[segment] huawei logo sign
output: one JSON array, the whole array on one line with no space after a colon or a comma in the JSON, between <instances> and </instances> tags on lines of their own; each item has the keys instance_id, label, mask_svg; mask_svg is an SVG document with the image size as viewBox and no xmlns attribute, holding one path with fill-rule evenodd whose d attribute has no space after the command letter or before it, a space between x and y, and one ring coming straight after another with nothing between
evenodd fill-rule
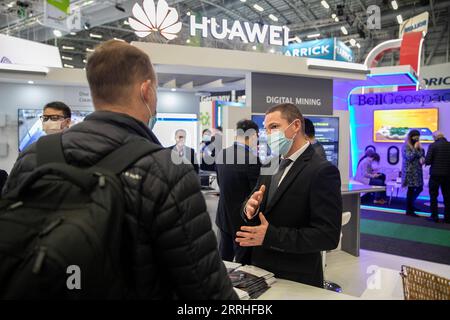
<instances>
[{"instance_id":1,"label":"huawei logo sign","mask_svg":"<svg viewBox=\"0 0 450 320\"><path fill-rule=\"evenodd\" d=\"M175 8L169 7L165 0L159 0L156 6L153 0L143 0L142 7L136 3L133 7L132 11L134 18L128 18L128 21L131 27L135 30L135 34L139 37L145 37L149 35L153 32L159 32L166 40L172 40L176 38L182 27L182 23L178 21L179 16Z\"/></svg>"}]
</instances>

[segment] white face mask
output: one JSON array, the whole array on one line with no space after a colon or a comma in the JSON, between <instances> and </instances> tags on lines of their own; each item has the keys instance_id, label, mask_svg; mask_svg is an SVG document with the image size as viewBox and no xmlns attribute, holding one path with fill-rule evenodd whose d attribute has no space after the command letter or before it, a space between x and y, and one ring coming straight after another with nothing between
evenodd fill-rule
<instances>
[{"instance_id":1,"label":"white face mask","mask_svg":"<svg viewBox=\"0 0 450 320\"><path fill-rule=\"evenodd\" d=\"M147 124L152 131L157 121L156 112L153 116L151 109L145 100L144 97L143 92L141 87L141 97L142 101L148 110L150 115L150 116L149 120Z\"/></svg>"},{"instance_id":2,"label":"white face mask","mask_svg":"<svg viewBox=\"0 0 450 320\"><path fill-rule=\"evenodd\" d=\"M43 130L48 136L48 134L52 134L60 132L64 129L61 128L64 120L58 120L56 121L48 120L44 122L43 123L42 128L43 126Z\"/></svg>"}]
</instances>

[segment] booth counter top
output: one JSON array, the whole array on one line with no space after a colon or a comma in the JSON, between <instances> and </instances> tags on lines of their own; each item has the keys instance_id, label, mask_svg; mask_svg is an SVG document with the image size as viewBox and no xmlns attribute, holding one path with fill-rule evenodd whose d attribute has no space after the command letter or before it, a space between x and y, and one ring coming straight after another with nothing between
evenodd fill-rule
<instances>
[{"instance_id":1,"label":"booth counter top","mask_svg":"<svg viewBox=\"0 0 450 320\"><path fill-rule=\"evenodd\" d=\"M381 186L376 186L359 184L355 184L349 183L351 184L342 184L341 187L341 193L342 195L351 194L357 194L369 192L378 192L385 191L387 187Z\"/></svg>"},{"instance_id":2,"label":"booth counter top","mask_svg":"<svg viewBox=\"0 0 450 320\"><path fill-rule=\"evenodd\" d=\"M257 300L355 300L359 298L319 288L300 283L282 279L277 278L275 283L271 285L271 286L265 293L260 296Z\"/></svg>"}]
</instances>

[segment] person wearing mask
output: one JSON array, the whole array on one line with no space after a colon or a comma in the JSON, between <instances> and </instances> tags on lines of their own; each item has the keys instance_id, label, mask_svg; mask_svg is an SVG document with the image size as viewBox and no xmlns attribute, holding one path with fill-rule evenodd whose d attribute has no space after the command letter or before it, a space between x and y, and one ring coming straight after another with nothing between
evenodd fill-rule
<instances>
[{"instance_id":1,"label":"person wearing mask","mask_svg":"<svg viewBox=\"0 0 450 320\"><path fill-rule=\"evenodd\" d=\"M223 260L230 261L234 261L244 264L250 264L250 250L239 246L235 241L235 234L243 224L240 214L241 206L244 201L255 187L260 173L260 164L257 155L258 125L254 122L250 120L242 120L237 123L236 139L233 145L219 152L216 161L218 179L218 183L220 190L220 194L216 218L216 224L220 232L219 249Z\"/></svg>"},{"instance_id":2,"label":"person wearing mask","mask_svg":"<svg viewBox=\"0 0 450 320\"><path fill-rule=\"evenodd\" d=\"M214 145L212 139L212 135L211 130L207 129L204 129L202 133L202 142L200 146L200 170L207 171L215 171L214 157L213 152L214 151L213 147Z\"/></svg>"},{"instance_id":3,"label":"person wearing mask","mask_svg":"<svg viewBox=\"0 0 450 320\"><path fill-rule=\"evenodd\" d=\"M450 223L450 144L445 137L443 133L437 131L432 134L435 142L430 145L428 149L425 161L426 165L430 166L430 172L429 187L430 199L431 215L429 219L437 222L439 221L438 210L438 202L439 188L441 188L444 201L444 223Z\"/></svg>"},{"instance_id":4,"label":"person wearing mask","mask_svg":"<svg viewBox=\"0 0 450 320\"><path fill-rule=\"evenodd\" d=\"M252 247L251 264L273 272L277 277L323 288L323 275L321 251L331 250L337 247L340 238L342 214L341 181L338 168L318 156L305 136L305 128L303 115L295 105L287 103L274 106L266 111L264 124L268 135L267 140L271 149L281 155L281 161L274 175L267 175L267 171L273 169L273 164L268 168L262 168L260 178L251 196L243 205L242 216L247 225L242 227L236 234L236 241L243 247Z\"/></svg>"},{"instance_id":5,"label":"person wearing mask","mask_svg":"<svg viewBox=\"0 0 450 320\"><path fill-rule=\"evenodd\" d=\"M419 216L414 212L417 210L414 205L415 200L423 190L423 174L422 167L425 161L424 157L425 153L420 142L420 132L417 130L411 130L408 134L404 145L402 149L402 155L403 159L402 166L402 186L407 188L407 194L406 215L415 217Z\"/></svg>"},{"instance_id":6,"label":"person wearing mask","mask_svg":"<svg viewBox=\"0 0 450 320\"><path fill-rule=\"evenodd\" d=\"M175 153L175 155L180 159L176 159L176 163L177 163L181 162L178 160L182 159L186 160L193 165L194 169L197 173L199 173L199 169L198 162L196 158L196 154L194 150L186 145L186 130L182 129L178 129L175 133L175 138L176 144L170 147Z\"/></svg>"},{"instance_id":7,"label":"person wearing mask","mask_svg":"<svg viewBox=\"0 0 450 320\"><path fill-rule=\"evenodd\" d=\"M146 299L238 299L217 249L217 242L193 166L184 164L175 165L171 160L171 149L162 148L139 159L119 176L122 183L126 209L124 216L125 230L123 240L124 249L130 256L121 263L129 271L125 285L129 292L129 298ZM136 47L122 41L111 40L101 43L88 58L86 72L95 110L84 121L62 133L62 146L67 163L80 167L91 167L113 151L130 142L141 142L143 146L161 145L152 130L156 120L157 106L157 77L148 55ZM28 178L36 165L36 143L20 154L6 186L6 190L14 188Z\"/></svg>"},{"instance_id":8,"label":"person wearing mask","mask_svg":"<svg viewBox=\"0 0 450 320\"><path fill-rule=\"evenodd\" d=\"M43 110L43 114L41 117L43 131L48 135L49 134L58 133L64 130L69 128L71 123L71 110L65 103L58 101L54 101L56 102L51 102L45 105Z\"/></svg>"},{"instance_id":9,"label":"person wearing mask","mask_svg":"<svg viewBox=\"0 0 450 320\"><path fill-rule=\"evenodd\" d=\"M306 118L305 119L305 133L308 140L311 144L313 147L315 151L322 159L327 160L326 155L324 148L321 143L316 140L315 137L315 128L313 123L310 119Z\"/></svg>"},{"instance_id":10,"label":"person wearing mask","mask_svg":"<svg viewBox=\"0 0 450 320\"><path fill-rule=\"evenodd\" d=\"M372 151L366 152L367 156L363 159L361 161L358 166L356 175L355 180L367 185L383 186L387 185L385 183L386 176L382 173L377 172L374 168L374 163L379 164L380 160L379 154ZM374 203L379 204L385 204L386 202L385 198L386 198L385 192L376 192L374 196Z\"/></svg>"}]
</instances>

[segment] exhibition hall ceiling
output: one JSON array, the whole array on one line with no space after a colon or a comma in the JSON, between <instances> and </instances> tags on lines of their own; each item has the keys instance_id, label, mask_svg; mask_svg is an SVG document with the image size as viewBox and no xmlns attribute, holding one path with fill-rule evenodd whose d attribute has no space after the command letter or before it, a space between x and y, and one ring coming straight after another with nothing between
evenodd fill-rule
<instances>
[{"instance_id":1,"label":"exhibition hall ceiling","mask_svg":"<svg viewBox=\"0 0 450 320\"><path fill-rule=\"evenodd\" d=\"M72 33L63 31L60 37L55 37L54 28L43 26L44 8L44 0L23 0L17 1L0 1L0 33L40 42L57 45L60 49L63 63L67 67L84 68L87 54L102 41L115 38L127 41L147 41L183 45L266 52L270 54L279 53L282 47L270 45L267 41L262 44L249 43L237 38L230 40L217 40L211 37L206 38L190 36L189 27L191 16L214 18L219 22L226 18L229 22L228 29L235 20L261 25L287 26L290 30L290 42L296 42L337 37L353 49L356 62L363 62L368 52L379 43L391 39L398 38L399 29L398 16L405 20L425 11L430 13L429 25L425 45L425 64L445 63L449 60L450 24L450 0L269 0L167 0L168 5L177 10L182 27L174 40L169 40L155 32L143 38L138 37L128 22L128 17L132 16L132 8L135 3L142 4L142 0L72 0L71 5L79 8L81 13L80 30ZM367 9L373 5L380 7L380 29L369 29ZM394 65L398 59L398 53L391 53L384 57L381 65Z\"/></svg>"}]
</instances>

